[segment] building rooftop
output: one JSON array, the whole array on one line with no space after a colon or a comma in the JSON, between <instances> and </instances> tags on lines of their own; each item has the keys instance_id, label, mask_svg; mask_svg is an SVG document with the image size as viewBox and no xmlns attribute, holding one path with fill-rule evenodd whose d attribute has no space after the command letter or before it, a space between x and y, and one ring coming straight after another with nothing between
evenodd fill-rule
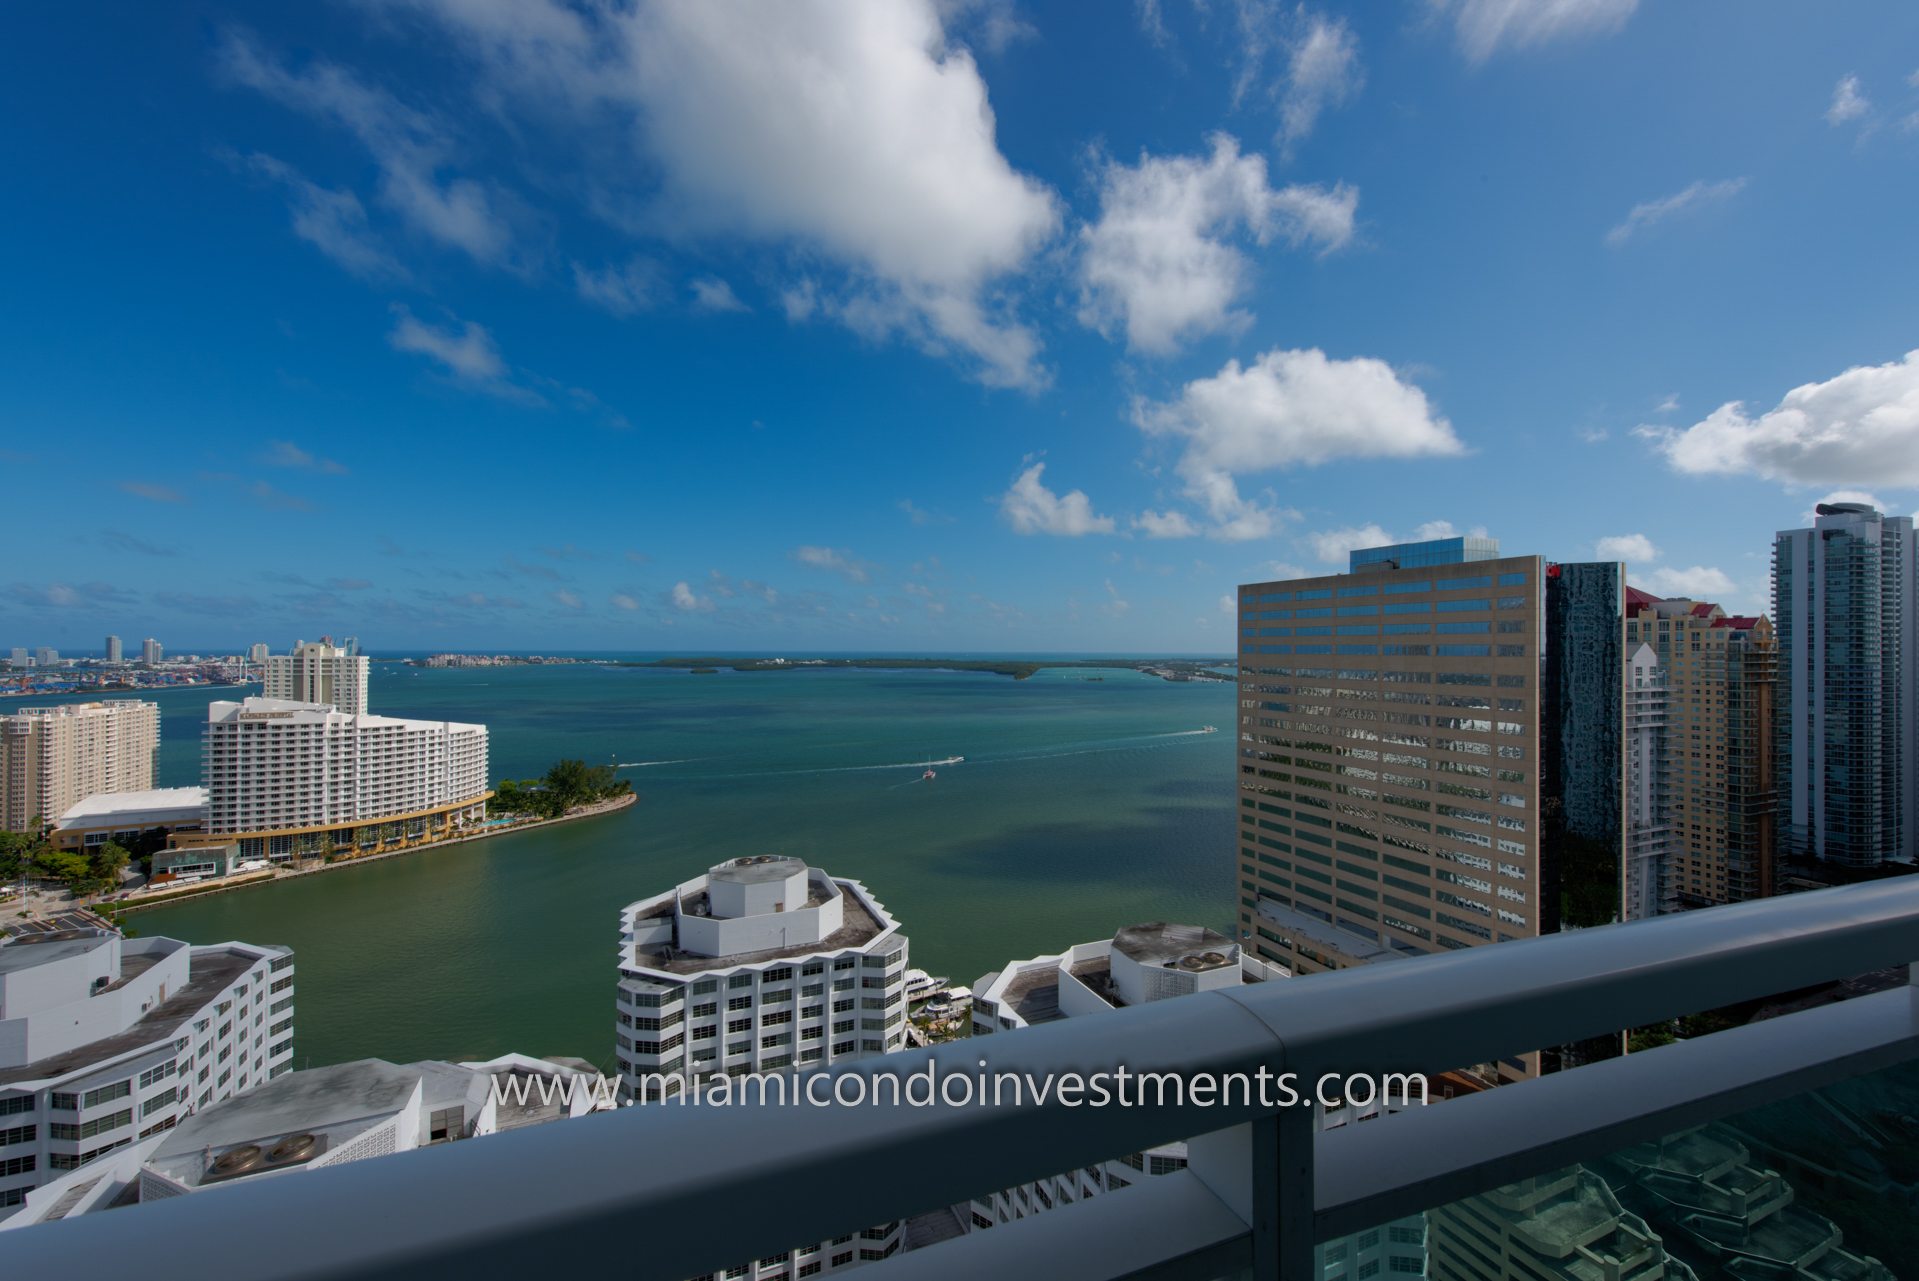
<instances>
[{"instance_id":1,"label":"building rooftop","mask_svg":"<svg viewBox=\"0 0 1919 1281\"><path fill-rule=\"evenodd\" d=\"M57 829L150 818L156 821L189 818L205 812L208 802L208 793L205 787L191 786L125 792L101 793L88 797L67 810L54 824Z\"/></svg>"},{"instance_id":2,"label":"building rooftop","mask_svg":"<svg viewBox=\"0 0 1919 1281\"><path fill-rule=\"evenodd\" d=\"M0 943L0 974L16 973L58 960L87 953L107 944L110 936L94 931L67 930L51 933L31 934L16 936Z\"/></svg>"},{"instance_id":3,"label":"building rooftop","mask_svg":"<svg viewBox=\"0 0 1919 1281\"><path fill-rule=\"evenodd\" d=\"M1399 955L1389 948L1313 916L1263 898L1259 901L1258 916L1297 936L1320 946L1331 948L1357 962L1369 962L1394 959Z\"/></svg>"},{"instance_id":4,"label":"building rooftop","mask_svg":"<svg viewBox=\"0 0 1919 1281\"><path fill-rule=\"evenodd\" d=\"M1209 928L1163 922L1151 922L1123 928L1113 936L1112 947L1142 965L1174 965L1187 970L1215 969L1232 964L1231 952L1236 946L1231 939Z\"/></svg>"},{"instance_id":5,"label":"building rooftop","mask_svg":"<svg viewBox=\"0 0 1919 1281\"><path fill-rule=\"evenodd\" d=\"M1001 1009L1010 1009L1029 1025L1049 1022L1062 1017L1058 1000L1059 971L1055 964L1045 963L1022 970L1006 987L1001 998Z\"/></svg>"},{"instance_id":6,"label":"building rooftop","mask_svg":"<svg viewBox=\"0 0 1919 1281\"><path fill-rule=\"evenodd\" d=\"M882 922L846 881L834 881L844 901L842 928L818 941L789 947L708 957L679 950L678 945L634 945L632 955L635 964L675 974L691 974L711 969L725 968L864 946L892 927ZM686 912L697 916L707 897L703 892L685 897ZM809 880L808 906L816 906L830 897L820 891L817 880ZM637 919L651 919L666 913L648 910Z\"/></svg>"},{"instance_id":7,"label":"building rooftop","mask_svg":"<svg viewBox=\"0 0 1919 1281\"><path fill-rule=\"evenodd\" d=\"M783 856L761 855L736 859L709 869L709 879L744 884L759 884L779 882L805 871L807 865L800 859Z\"/></svg>"},{"instance_id":8,"label":"building rooftop","mask_svg":"<svg viewBox=\"0 0 1919 1281\"><path fill-rule=\"evenodd\" d=\"M260 958L230 947L195 948L190 959L189 982L123 1032L13 1068L0 1069L0 1088L21 1082L60 1077L96 1064L104 1066L114 1059L171 1037L212 998L259 962Z\"/></svg>"}]
</instances>

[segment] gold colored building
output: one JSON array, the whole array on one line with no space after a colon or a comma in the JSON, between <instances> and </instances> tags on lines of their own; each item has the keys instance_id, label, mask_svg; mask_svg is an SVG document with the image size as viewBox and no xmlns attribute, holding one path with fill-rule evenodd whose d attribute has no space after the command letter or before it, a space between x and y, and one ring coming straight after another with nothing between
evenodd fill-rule
<instances>
[{"instance_id":1,"label":"gold colored building","mask_svg":"<svg viewBox=\"0 0 1919 1281\"><path fill-rule=\"evenodd\" d=\"M23 709L0 719L0 830L24 831L36 821L50 825L78 803L100 793L144 791L153 787L154 761L161 731L158 705L130 698Z\"/></svg>"},{"instance_id":2,"label":"gold colored building","mask_svg":"<svg viewBox=\"0 0 1919 1281\"><path fill-rule=\"evenodd\" d=\"M1667 708L1664 793L1669 815L1669 878L1679 907L1699 907L1767 896L1775 891L1775 822L1774 703L1777 655L1773 626L1766 617L1728 615L1718 604L1681 599L1665 600L1629 587L1626 628L1628 651L1643 643L1654 649L1666 674Z\"/></svg>"}]
</instances>

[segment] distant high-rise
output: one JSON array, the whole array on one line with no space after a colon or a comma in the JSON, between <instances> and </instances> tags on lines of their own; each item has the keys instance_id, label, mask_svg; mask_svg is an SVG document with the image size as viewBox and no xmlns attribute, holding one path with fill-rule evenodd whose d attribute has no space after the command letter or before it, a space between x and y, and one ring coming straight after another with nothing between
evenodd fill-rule
<instances>
[{"instance_id":1,"label":"distant high-rise","mask_svg":"<svg viewBox=\"0 0 1919 1281\"><path fill-rule=\"evenodd\" d=\"M1626 717L1623 765L1627 807L1624 846L1623 917L1629 920L1646 919L1677 907L1672 861L1667 766L1669 696L1666 671L1652 647L1642 642L1635 643L1629 636L1626 681Z\"/></svg>"},{"instance_id":2,"label":"distant high-rise","mask_svg":"<svg viewBox=\"0 0 1919 1281\"><path fill-rule=\"evenodd\" d=\"M1779 841L1783 854L1867 869L1919 855L1919 673L1919 554L1912 517L1886 517L1865 503L1830 503L1817 506L1814 528L1778 532L1773 566L1774 616L1778 639L1777 734Z\"/></svg>"},{"instance_id":3,"label":"distant high-rise","mask_svg":"<svg viewBox=\"0 0 1919 1281\"><path fill-rule=\"evenodd\" d=\"M129 698L106 701L24 709L0 719L0 830L26 831L36 818L49 824L80 802L99 793L141 791L153 788L154 759L160 732L158 705Z\"/></svg>"},{"instance_id":4,"label":"distant high-rise","mask_svg":"<svg viewBox=\"0 0 1919 1281\"><path fill-rule=\"evenodd\" d=\"M120 637L116 635L109 635L105 638L104 651L105 661L110 664L117 664L123 661L122 643Z\"/></svg>"},{"instance_id":5,"label":"distant high-rise","mask_svg":"<svg viewBox=\"0 0 1919 1281\"><path fill-rule=\"evenodd\" d=\"M148 637L142 643L142 662L149 666L158 666L164 658L164 647L156 638Z\"/></svg>"},{"instance_id":6,"label":"distant high-rise","mask_svg":"<svg viewBox=\"0 0 1919 1281\"><path fill-rule=\"evenodd\" d=\"M1663 715L1662 778L1656 781L1668 826L1667 908L1706 906L1770 895L1775 889L1774 705L1776 652L1772 623L1764 617L1728 615L1719 605L1682 598L1666 600L1629 588L1626 628L1628 650L1647 645L1657 658L1667 701Z\"/></svg>"},{"instance_id":7,"label":"distant high-rise","mask_svg":"<svg viewBox=\"0 0 1919 1281\"><path fill-rule=\"evenodd\" d=\"M42 668L48 668L56 665L59 661L59 655L57 650L51 647L42 646L36 648L35 653L36 665Z\"/></svg>"},{"instance_id":8,"label":"distant high-rise","mask_svg":"<svg viewBox=\"0 0 1919 1281\"><path fill-rule=\"evenodd\" d=\"M270 654L269 646L263 642L252 644L248 652L248 662L256 666L264 666Z\"/></svg>"},{"instance_id":9,"label":"distant high-rise","mask_svg":"<svg viewBox=\"0 0 1919 1281\"><path fill-rule=\"evenodd\" d=\"M10 652L10 665L17 668L24 668L30 665L31 657L29 650L25 647L13 647Z\"/></svg>"},{"instance_id":10,"label":"distant high-rise","mask_svg":"<svg viewBox=\"0 0 1919 1281\"><path fill-rule=\"evenodd\" d=\"M1355 554L1352 573L1244 586L1240 589L1239 860L1238 926L1247 947L1298 974L1539 934L1617 918L1622 883L1623 567L1616 563L1558 566L1530 556L1489 558L1462 539L1452 546L1412 545L1415 560L1443 553L1459 559L1406 567L1386 547Z\"/></svg>"},{"instance_id":11,"label":"distant high-rise","mask_svg":"<svg viewBox=\"0 0 1919 1281\"><path fill-rule=\"evenodd\" d=\"M334 645L325 638L317 642L296 641L290 654L266 656L264 663L264 697L296 702L328 704L343 712L356 714L368 711L369 658L357 654L357 641L352 648Z\"/></svg>"}]
</instances>

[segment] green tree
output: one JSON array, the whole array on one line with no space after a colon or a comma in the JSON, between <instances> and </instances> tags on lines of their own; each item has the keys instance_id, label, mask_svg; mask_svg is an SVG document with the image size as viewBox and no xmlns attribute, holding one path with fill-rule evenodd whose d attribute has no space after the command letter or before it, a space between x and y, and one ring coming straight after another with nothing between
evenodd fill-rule
<instances>
[{"instance_id":1,"label":"green tree","mask_svg":"<svg viewBox=\"0 0 1919 1281\"><path fill-rule=\"evenodd\" d=\"M109 841L91 849L87 855L91 880L97 888L96 892L114 889L119 883L121 873L132 860L132 852L114 842Z\"/></svg>"}]
</instances>

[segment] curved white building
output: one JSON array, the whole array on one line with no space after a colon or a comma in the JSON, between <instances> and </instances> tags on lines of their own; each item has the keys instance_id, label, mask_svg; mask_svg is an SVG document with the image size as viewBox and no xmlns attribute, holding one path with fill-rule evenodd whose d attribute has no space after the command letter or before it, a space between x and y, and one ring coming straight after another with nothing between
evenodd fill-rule
<instances>
[{"instance_id":1,"label":"curved white building","mask_svg":"<svg viewBox=\"0 0 1919 1281\"><path fill-rule=\"evenodd\" d=\"M488 791L488 731L483 725L348 713L325 705L252 697L241 702L219 701L209 705L203 764L208 810L205 832L181 836L178 845L241 844L241 858L287 859L344 852L371 853L438 840L482 821Z\"/></svg>"}]
</instances>

